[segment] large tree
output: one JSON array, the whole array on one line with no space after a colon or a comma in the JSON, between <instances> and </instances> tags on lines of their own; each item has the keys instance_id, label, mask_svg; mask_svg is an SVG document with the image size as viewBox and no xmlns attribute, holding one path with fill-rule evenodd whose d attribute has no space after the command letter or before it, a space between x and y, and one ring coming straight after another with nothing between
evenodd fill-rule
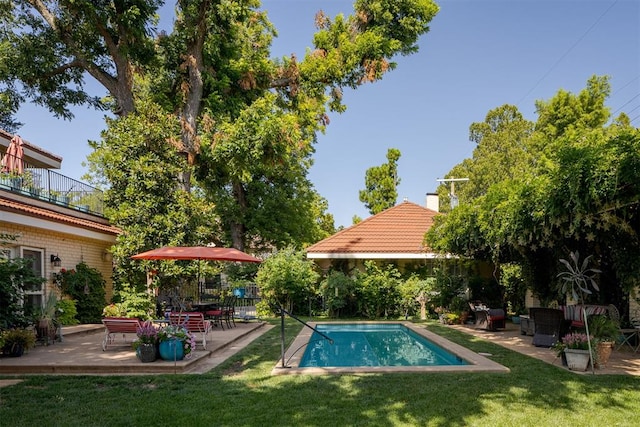
<instances>
[{"instance_id":1,"label":"large tree","mask_svg":"<svg viewBox=\"0 0 640 427\"><path fill-rule=\"evenodd\" d=\"M365 205L371 214L374 215L395 205L398 197L397 191L397 187L400 183L397 169L397 163L402 153L398 149L390 148L387 153L387 162L379 166L373 166L366 171L365 178L365 189L359 192L359 198Z\"/></svg>"},{"instance_id":2,"label":"large tree","mask_svg":"<svg viewBox=\"0 0 640 427\"><path fill-rule=\"evenodd\" d=\"M487 189L438 220L428 235L429 245L440 250L500 262L519 262L528 274L530 287L544 300L557 299L556 274L560 266L558 259L567 257L569 252L577 250L585 256L593 254L603 273L599 276L601 292L595 298L623 305L625 294L639 284L640 265L632 260L640 256L640 189L637 178L640 171L640 132L631 126L624 114L609 124L609 111L604 103L609 92L608 78L594 77L588 81L586 88L577 94L560 91L550 100L537 102L538 120L531 135L522 134L527 161L519 164L518 175L507 175L488 185ZM468 168L470 181L488 182L487 175L495 179L498 175L489 168ZM476 164L481 163L478 157L466 162ZM511 145L505 136L503 144ZM503 157L497 163L505 166Z\"/></svg>"},{"instance_id":3,"label":"large tree","mask_svg":"<svg viewBox=\"0 0 640 427\"><path fill-rule=\"evenodd\" d=\"M219 213L234 246L242 248L258 234L269 234L248 222L272 195L289 203L271 203L281 209L270 216L277 219L293 208L321 204L305 179L316 134L327 125L327 110L342 112L341 90L377 80L396 66L392 57L417 52L417 38L428 31L428 25L439 9L431 0L356 0L353 15L330 18L320 12L316 16L317 31L313 41L314 46L300 62L295 56L276 59L269 58L269 47L275 32L257 0L220 1L178 0L176 25L170 34L157 33L155 26L159 1L75 1L3 0L0 16L5 29L0 35L0 44L8 66L0 68L0 90L17 105L28 99L46 106L57 116L71 118L71 105L87 104L100 108L110 107L120 118L136 112L136 75L146 76L151 83L153 100L178 118L179 133L168 140L174 151L184 156L179 183L188 191L192 183L190 175L194 171L206 192L220 207ZM91 76L105 88L109 96L104 99L85 91L86 76ZM272 220L267 225L273 229L277 222ZM281 176L287 167L293 169Z\"/></svg>"}]
</instances>

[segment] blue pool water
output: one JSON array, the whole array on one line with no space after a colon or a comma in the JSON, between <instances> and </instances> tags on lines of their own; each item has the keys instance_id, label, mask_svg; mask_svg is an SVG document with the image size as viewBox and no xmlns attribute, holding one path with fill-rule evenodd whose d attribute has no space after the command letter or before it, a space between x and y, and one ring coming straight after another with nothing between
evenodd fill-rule
<instances>
[{"instance_id":1,"label":"blue pool water","mask_svg":"<svg viewBox=\"0 0 640 427\"><path fill-rule=\"evenodd\" d=\"M315 328L335 341L333 345L316 332L313 333L302 357L299 367L358 367L381 366L420 366L469 365L466 361L437 345L403 325L399 324L321 324Z\"/></svg>"}]
</instances>

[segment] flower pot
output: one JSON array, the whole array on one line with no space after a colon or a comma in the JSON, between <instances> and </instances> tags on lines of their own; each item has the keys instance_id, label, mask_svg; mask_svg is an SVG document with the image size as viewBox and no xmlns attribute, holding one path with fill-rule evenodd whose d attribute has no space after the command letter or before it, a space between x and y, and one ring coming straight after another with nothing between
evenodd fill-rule
<instances>
[{"instance_id":1,"label":"flower pot","mask_svg":"<svg viewBox=\"0 0 640 427\"><path fill-rule=\"evenodd\" d=\"M7 355L11 357L21 357L24 353L24 345L20 343L14 343L13 345L7 346L3 349L4 354Z\"/></svg>"},{"instance_id":2,"label":"flower pot","mask_svg":"<svg viewBox=\"0 0 640 427\"><path fill-rule=\"evenodd\" d=\"M609 359L614 347L615 343L613 342L599 342L596 347L597 357L598 362L597 365L599 367L605 367Z\"/></svg>"},{"instance_id":3,"label":"flower pot","mask_svg":"<svg viewBox=\"0 0 640 427\"><path fill-rule=\"evenodd\" d=\"M160 342L159 349L160 357L164 360L172 361L181 360L184 358L184 348L182 340L174 339L164 341Z\"/></svg>"},{"instance_id":4,"label":"flower pot","mask_svg":"<svg viewBox=\"0 0 640 427\"><path fill-rule=\"evenodd\" d=\"M136 349L136 355L142 363L147 363L154 362L157 358L157 348L155 344L149 343L143 343L138 345Z\"/></svg>"},{"instance_id":5,"label":"flower pot","mask_svg":"<svg viewBox=\"0 0 640 427\"><path fill-rule=\"evenodd\" d=\"M564 353L566 357L568 368L575 371L586 371L589 364L590 358L590 354L588 350L572 349L565 349Z\"/></svg>"},{"instance_id":6,"label":"flower pot","mask_svg":"<svg viewBox=\"0 0 640 427\"><path fill-rule=\"evenodd\" d=\"M520 324L521 322L520 316L512 316L512 323L515 324Z\"/></svg>"}]
</instances>

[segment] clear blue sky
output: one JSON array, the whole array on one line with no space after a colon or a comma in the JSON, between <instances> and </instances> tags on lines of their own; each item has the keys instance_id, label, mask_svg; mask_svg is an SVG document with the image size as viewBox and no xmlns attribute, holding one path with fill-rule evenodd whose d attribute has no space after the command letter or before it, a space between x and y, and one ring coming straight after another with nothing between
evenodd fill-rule
<instances>
[{"instance_id":1,"label":"clear blue sky","mask_svg":"<svg viewBox=\"0 0 640 427\"><path fill-rule=\"evenodd\" d=\"M594 74L611 76L612 94L607 103L615 115L626 111L636 127L640 126L640 0L441 0L439 13L432 22L430 32L420 39L418 54L397 58L398 67L380 81L345 93L346 113L330 115L331 121L325 134L320 136L310 177L318 192L329 201L329 210L335 217L336 225L350 226L354 214L366 219L369 215L357 195L364 186L365 170L386 162L387 148L400 149L398 203L405 198L418 204L425 204L425 194L437 189L436 179L442 177L455 165L471 155L474 146L467 138L470 123L483 121L488 111L504 104L516 104L527 119L536 120L534 101L551 97L560 89L577 92L584 88L588 78ZM90 150L86 140L97 140L104 125L103 113L82 109L76 111L76 119L71 122L56 120L46 110L26 105L17 118L26 124L18 132L23 138L63 157L62 174L79 179L86 170L81 165ZM352 0L264 0L263 4L280 35L273 45L273 57L295 53L301 59L311 41L315 11L322 9L332 17L339 12L350 13ZM163 26L169 26L174 3L170 2L164 7ZM98 96L105 93L94 83Z\"/></svg>"}]
</instances>

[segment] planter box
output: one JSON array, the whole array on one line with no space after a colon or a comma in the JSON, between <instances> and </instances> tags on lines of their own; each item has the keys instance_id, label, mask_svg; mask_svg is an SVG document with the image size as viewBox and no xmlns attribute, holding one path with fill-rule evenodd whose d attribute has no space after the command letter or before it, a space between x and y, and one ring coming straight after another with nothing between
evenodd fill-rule
<instances>
[{"instance_id":1,"label":"planter box","mask_svg":"<svg viewBox=\"0 0 640 427\"><path fill-rule=\"evenodd\" d=\"M589 365L590 359L590 354L588 350L570 349L565 349L564 352L566 357L568 368L575 371L586 371Z\"/></svg>"}]
</instances>

